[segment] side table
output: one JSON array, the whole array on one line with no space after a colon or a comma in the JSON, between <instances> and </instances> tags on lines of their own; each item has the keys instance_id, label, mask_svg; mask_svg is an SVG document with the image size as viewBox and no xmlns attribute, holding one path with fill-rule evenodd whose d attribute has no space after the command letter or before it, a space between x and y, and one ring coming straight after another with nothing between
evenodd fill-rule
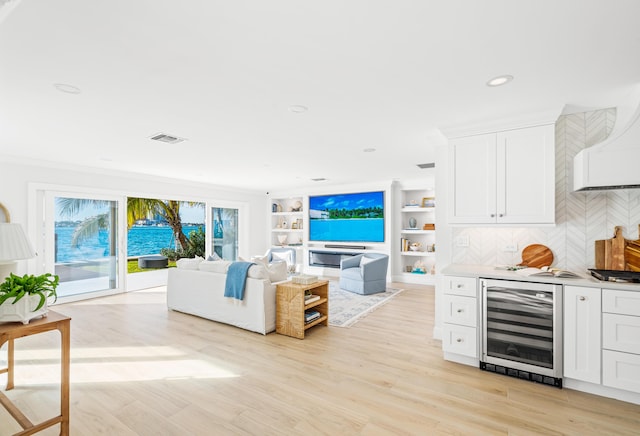
<instances>
[{"instance_id":1,"label":"side table","mask_svg":"<svg viewBox=\"0 0 640 436\"><path fill-rule=\"evenodd\" d=\"M304 339L306 330L318 324L328 325L328 308L329 310L328 280L323 280L308 284L296 284L290 281L276 285L276 332L280 334L286 335L300 339ZM312 308L320 312L321 316L311 322L305 323L305 311ZM305 291L309 290L321 299L305 305Z\"/></svg>"},{"instance_id":2,"label":"side table","mask_svg":"<svg viewBox=\"0 0 640 436\"><path fill-rule=\"evenodd\" d=\"M7 341L8 349L7 367L0 369L0 374L7 373L7 383L6 390L14 389L14 340L24 337L58 329L61 335L61 395L60 404L61 410L60 415L38 424L33 424L11 401L4 393L0 391L0 403L24 430L17 433L13 436L31 435L56 424L60 423L60 436L69 436L69 396L70 362L70 322L71 318L50 310L45 318L31 320L28 324L16 323L0 323L0 347Z\"/></svg>"}]
</instances>

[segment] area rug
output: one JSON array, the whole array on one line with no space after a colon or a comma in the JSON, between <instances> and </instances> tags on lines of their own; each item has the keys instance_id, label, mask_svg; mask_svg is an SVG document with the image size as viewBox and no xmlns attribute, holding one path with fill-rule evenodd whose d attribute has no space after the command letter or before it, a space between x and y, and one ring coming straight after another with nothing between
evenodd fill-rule
<instances>
[{"instance_id":1,"label":"area rug","mask_svg":"<svg viewBox=\"0 0 640 436\"><path fill-rule=\"evenodd\" d=\"M340 289L338 283L334 281L330 281L329 286L329 315L328 322L330 326L345 327L349 327L387 302L397 295L402 292L402 289L391 288L387 288L385 292L369 295L361 295Z\"/></svg>"}]
</instances>

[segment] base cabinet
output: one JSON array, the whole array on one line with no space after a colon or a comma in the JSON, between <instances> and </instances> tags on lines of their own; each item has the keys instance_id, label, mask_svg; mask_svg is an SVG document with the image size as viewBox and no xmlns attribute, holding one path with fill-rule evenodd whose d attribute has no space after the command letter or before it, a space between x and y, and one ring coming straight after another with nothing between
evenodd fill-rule
<instances>
[{"instance_id":1,"label":"base cabinet","mask_svg":"<svg viewBox=\"0 0 640 436\"><path fill-rule=\"evenodd\" d=\"M634 392L640 392L640 355L613 351L609 350L603 350L602 358L603 366L603 385L610 387L622 389Z\"/></svg>"},{"instance_id":2,"label":"base cabinet","mask_svg":"<svg viewBox=\"0 0 640 436\"><path fill-rule=\"evenodd\" d=\"M478 356L477 329L473 327L444 323L443 328L443 336L442 343L443 351L473 358L477 358Z\"/></svg>"},{"instance_id":3,"label":"base cabinet","mask_svg":"<svg viewBox=\"0 0 640 436\"><path fill-rule=\"evenodd\" d=\"M477 279L466 277L445 276L443 279L444 283L443 303L444 307L443 318L443 324L442 345L445 356L448 360L461 361L452 355L461 356L465 358L478 359L478 327Z\"/></svg>"},{"instance_id":4,"label":"base cabinet","mask_svg":"<svg viewBox=\"0 0 640 436\"><path fill-rule=\"evenodd\" d=\"M564 368L563 372L565 377L597 384L601 384L601 367L600 363L601 345L601 289L571 286L564 286L564 342L563 346Z\"/></svg>"}]
</instances>

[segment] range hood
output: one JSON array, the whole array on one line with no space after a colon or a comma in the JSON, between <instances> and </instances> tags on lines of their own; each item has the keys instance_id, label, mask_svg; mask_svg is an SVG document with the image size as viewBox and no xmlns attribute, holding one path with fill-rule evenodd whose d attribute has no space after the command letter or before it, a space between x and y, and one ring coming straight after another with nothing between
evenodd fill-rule
<instances>
[{"instance_id":1,"label":"range hood","mask_svg":"<svg viewBox=\"0 0 640 436\"><path fill-rule=\"evenodd\" d=\"M580 151L574 158L574 180L573 187L574 191L602 190L640 188L640 86L636 86L627 103L617 107L616 124L609 138L602 142Z\"/></svg>"}]
</instances>

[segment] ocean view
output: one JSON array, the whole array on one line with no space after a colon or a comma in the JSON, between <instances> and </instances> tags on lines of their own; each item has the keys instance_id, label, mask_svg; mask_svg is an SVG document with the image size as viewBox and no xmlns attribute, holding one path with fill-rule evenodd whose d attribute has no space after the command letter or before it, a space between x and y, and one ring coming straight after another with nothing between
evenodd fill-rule
<instances>
[{"instance_id":1,"label":"ocean view","mask_svg":"<svg viewBox=\"0 0 640 436\"><path fill-rule=\"evenodd\" d=\"M108 234L106 230L100 230L99 234L82 242L77 248L72 248L71 243L74 227L55 226L56 238L56 262L61 263L85 260L92 260L104 258L109 256ZM158 254L162 248L175 246L171 227L165 226L159 227L149 226L141 226L128 229L127 257L154 254ZM188 236L192 230L197 230L198 226L183 226L184 233Z\"/></svg>"}]
</instances>

